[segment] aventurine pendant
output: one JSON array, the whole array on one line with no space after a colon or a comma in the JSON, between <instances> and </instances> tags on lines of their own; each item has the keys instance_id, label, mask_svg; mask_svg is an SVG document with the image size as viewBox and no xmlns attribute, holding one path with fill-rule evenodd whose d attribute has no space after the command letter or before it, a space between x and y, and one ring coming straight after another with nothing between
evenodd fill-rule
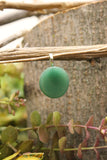
<instances>
[{"instance_id":1,"label":"aventurine pendant","mask_svg":"<svg viewBox=\"0 0 107 160\"><path fill-rule=\"evenodd\" d=\"M48 68L41 74L39 84L41 91L47 96L51 98L58 98L64 95L66 92L68 88L69 84L69 79L68 75L65 70L59 67L53 66L52 66Z\"/></svg>"}]
</instances>

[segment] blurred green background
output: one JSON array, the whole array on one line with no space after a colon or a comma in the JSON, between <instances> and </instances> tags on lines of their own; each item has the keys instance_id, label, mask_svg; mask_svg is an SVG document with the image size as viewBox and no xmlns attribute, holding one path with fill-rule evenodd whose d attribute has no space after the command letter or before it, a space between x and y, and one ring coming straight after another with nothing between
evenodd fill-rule
<instances>
[{"instance_id":1,"label":"blurred green background","mask_svg":"<svg viewBox=\"0 0 107 160\"><path fill-rule=\"evenodd\" d=\"M13 64L0 64L0 100L5 100L7 98L11 97L11 95L17 91L19 91L19 97L24 98L24 78L23 67L23 63L17 63ZM6 126L10 124L12 125L16 125L20 127L25 127L26 125L27 114L26 111L26 107L22 107L16 108L15 115L10 114L8 113L8 109L6 109L5 105L0 102L0 126Z\"/></svg>"}]
</instances>

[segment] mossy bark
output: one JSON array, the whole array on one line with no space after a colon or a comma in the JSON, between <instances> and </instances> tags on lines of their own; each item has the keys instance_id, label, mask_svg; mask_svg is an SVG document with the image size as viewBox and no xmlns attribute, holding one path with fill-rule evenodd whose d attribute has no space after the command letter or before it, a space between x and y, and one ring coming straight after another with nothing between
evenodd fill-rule
<instances>
[{"instance_id":1,"label":"mossy bark","mask_svg":"<svg viewBox=\"0 0 107 160\"><path fill-rule=\"evenodd\" d=\"M62 119L63 122L66 123L72 118L76 121L80 121L84 125L88 119L92 115L94 115L94 125L99 125L101 119L107 115L107 58L96 59L94 64L87 61L55 61L54 64L65 69L69 75L70 81L69 87L67 93L63 97L56 99L51 99L45 96L40 90L39 85L39 81L40 75L49 65L49 61L29 62L25 63L25 93L27 100L27 105L28 117L33 110L36 110L40 112L44 121L50 112L57 111L61 112L63 118ZM24 44L27 43L29 47L52 46L69 46L84 45L107 44L107 1L102 1L104 2L100 2L89 4L91 5L86 5L59 13L44 20L39 24L29 33L25 36L24 40ZM88 160L91 158L94 160L96 160L95 153L90 152L85 155L83 159ZM103 153L101 156L102 160L104 160L107 158L107 154ZM94 137L90 144L93 145L95 139ZM29 118L28 120L28 126L29 124Z\"/></svg>"}]
</instances>

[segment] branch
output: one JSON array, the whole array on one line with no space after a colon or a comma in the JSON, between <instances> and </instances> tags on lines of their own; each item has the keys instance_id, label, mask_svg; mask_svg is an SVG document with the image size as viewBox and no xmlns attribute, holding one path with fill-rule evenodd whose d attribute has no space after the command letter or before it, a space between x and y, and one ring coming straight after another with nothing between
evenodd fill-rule
<instances>
[{"instance_id":1,"label":"branch","mask_svg":"<svg viewBox=\"0 0 107 160\"><path fill-rule=\"evenodd\" d=\"M27 11L21 10L12 10L9 12L10 11L6 12L2 12L0 15L0 26L14 21L27 17L29 17L33 15L35 15L35 13Z\"/></svg>"},{"instance_id":2,"label":"branch","mask_svg":"<svg viewBox=\"0 0 107 160\"><path fill-rule=\"evenodd\" d=\"M47 9L52 9L54 8L63 9L76 7L84 4L89 3L94 1L95 3L95 0L89 0L83 1L85 0L81 1L83 0L79 1L78 0L74 2L60 2L50 3L38 4L32 3L32 4L17 2L16 2L0 1L0 9L2 10L6 8L20 9L32 11Z\"/></svg>"},{"instance_id":3,"label":"branch","mask_svg":"<svg viewBox=\"0 0 107 160\"><path fill-rule=\"evenodd\" d=\"M19 38L24 36L28 31L27 29L23 31L21 31L19 32L13 35L12 35L5 39L0 42L0 47L2 47L15 40Z\"/></svg>"},{"instance_id":4,"label":"branch","mask_svg":"<svg viewBox=\"0 0 107 160\"><path fill-rule=\"evenodd\" d=\"M11 148L16 154L17 150L13 145L8 142L7 144L9 148Z\"/></svg>"},{"instance_id":5,"label":"branch","mask_svg":"<svg viewBox=\"0 0 107 160\"><path fill-rule=\"evenodd\" d=\"M57 9L53 9L49 10L40 10L32 12L32 11L17 10L13 11L13 10L9 12L10 13L5 12L2 14L0 14L0 26L14 21L27 17L36 16L47 15L51 13L55 14L56 13L60 10Z\"/></svg>"},{"instance_id":6,"label":"branch","mask_svg":"<svg viewBox=\"0 0 107 160\"><path fill-rule=\"evenodd\" d=\"M103 44L101 45L83 46L72 46L48 47L43 47L25 48L19 48L7 50L0 50L0 63L8 63L21 62L34 61L45 60L49 60L49 53L53 53L53 56L55 60L87 60L96 58L107 57L107 44Z\"/></svg>"}]
</instances>

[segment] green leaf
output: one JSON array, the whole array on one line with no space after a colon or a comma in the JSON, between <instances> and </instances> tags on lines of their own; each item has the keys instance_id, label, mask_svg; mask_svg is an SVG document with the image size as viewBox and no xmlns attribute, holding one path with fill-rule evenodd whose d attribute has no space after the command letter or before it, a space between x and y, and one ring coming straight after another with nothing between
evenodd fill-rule
<instances>
[{"instance_id":1,"label":"green leaf","mask_svg":"<svg viewBox=\"0 0 107 160\"><path fill-rule=\"evenodd\" d=\"M105 135L104 140L107 145L107 137Z\"/></svg>"},{"instance_id":2,"label":"green leaf","mask_svg":"<svg viewBox=\"0 0 107 160\"><path fill-rule=\"evenodd\" d=\"M21 151L19 151L15 153L8 157L7 157L4 159L2 160L11 160L17 156L20 152Z\"/></svg>"},{"instance_id":3,"label":"green leaf","mask_svg":"<svg viewBox=\"0 0 107 160\"><path fill-rule=\"evenodd\" d=\"M67 139L65 136L63 137L61 137L58 142L60 150L60 152L63 152L66 145Z\"/></svg>"},{"instance_id":4,"label":"green leaf","mask_svg":"<svg viewBox=\"0 0 107 160\"><path fill-rule=\"evenodd\" d=\"M6 145L0 145L0 154L1 152L0 156L0 160L1 160L6 157L12 154L13 152L13 150Z\"/></svg>"},{"instance_id":5,"label":"green leaf","mask_svg":"<svg viewBox=\"0 0 107 160\"><path fill-rule=\"evenodd\" d=\"M59 138L63 137L65 134L65 127L58 127L60 126L56 127L56 130Z\"/></svg>"},{"instance_id":6,"label":"green leaf","mask_svg":"<svg viewBox=\"0 0 107 160\"><path fill-rule=\"evenodd\" d=\"M51 150L49 153L49 160L57 160L57 157L55 151Z\"/></svg>"},{"instance_id":7,"label":"green leaf","mask_svg":"<svg viewBox=\"0 0 107 160\"><path fill-rule=\"evenodd\" d=\"M35 153L37 151L39 151L43 144L42 143L39 139L38 135L37 134L34 130L30 130L29 133L29 138L33 140L34 140L35 149Z\"/></svg>"},{"instance_id":8,"label":"green leaf","mask_svg":"<svg viewBox=\"0 0 107 160\"><path fill-rule=\"evenodd\" d=\"M74 126L74 130L79 134L83 133L82 132L82 128L78 126L76 126L75 128ZM80 125L82 124L78 121L73 125Z\"/></svg>"},{"instance_id":9,"label":"green leaf","mask_svg":"<svg viewBox=\"0 0 107 160\"><path fill-rule=\"evenodd\" d=\"M68 127L71 134L74 134L74 126L73 128L74 123L73 119L71 119L68 124Z\"/></svg>"},{"instance_id":10,"label":"green leaf","mask_svg":"<svg viewBox=\"0 0 107 160\"><path fill-rule=\"evenodd\" d=\"M56 112L53 112L53 123L56 127L57 126L60 124L61 116L59 112L58 111L54 111Z\"/></svg>"},{"instance_id":11,"label":"green leaf","mask_svg":"<svg viewBox=\"0 0 107 160\"><path fill-rule=\"evenodd\" d=\"M93 114L89 119L85 125L88 126L92 126L93 125L93 121L94 117Z\"/></svg>"},{"instance_id":12,"label":"green leaf","mask_svg":"<svg viewBox=\"0 0 107 160\"><path fill-rule=\"evenodd\" d=\"M6 142L12 143L16 141L17 139L18 133L16 128L11 126L9 126L4 130L3 130L1 135L1 139L3 143L8 143Z\"/></svg>"},{"instance_id":13,"label":"green leaf","mask_svg":"<svg viewBox=\"0 0 107 160\"><path fill-rule=\"evenodd\" d=\"M82 159L82 152L81 148L82 148L81 144L79 144L78 149L77 155L79 159Z\"/></svg>"},{"instance_id":14,"label":"green leaf","mask_svg":"<svg viewBox=\"0 0 107 160\"><path fill-rule=\"evenodd\" d=\"M58 134L59 133L55 132L52 138L52 148L57 148L58 146L58 138L59 140Z\"/></svg>"},{"instance_id":15,"label":"green leaf","mask_svg":"<svg viewBox=\"0 0 107 160\"><path fill-rule=\"evenodd\" d=\"M48 143L49 138L47 128L46 129L45 125L41 125L38 130L39 136L40 141L44 143Z\"/></svg>"},{"instance_id":16,"label":"green leaf","mask_svg":"<svg viewBox=\"0 0 107 160\"><path fill-rule=\"evenodd\" d=\"M29 140L22 142L18 148L18 151L19 149L22 153L29 152L30 152L33 146L33 140Z\"/></svg>"},{"instance_id":17,"label":"green leaf","mask_svg":"<svg viewBox=\"0 0 107 160\"><path fill-rule=\"evenodd\" d=\"M37 111L33 111L30 116L30 120L33 127L35 126L39 126L41 123L41 117L39 113Z\"/></svg>"},{"instance_id":18,"label":"green leaf","mask_svg":"<svg viewBox=\"0 0 107 160\"><path fill-rule=\"evenodd\" d=\"M52 124L53 124L53 113L50 113L47 118L47 120L46 124L49 124L47 125Z\"/></svg>"}]
</instances>

